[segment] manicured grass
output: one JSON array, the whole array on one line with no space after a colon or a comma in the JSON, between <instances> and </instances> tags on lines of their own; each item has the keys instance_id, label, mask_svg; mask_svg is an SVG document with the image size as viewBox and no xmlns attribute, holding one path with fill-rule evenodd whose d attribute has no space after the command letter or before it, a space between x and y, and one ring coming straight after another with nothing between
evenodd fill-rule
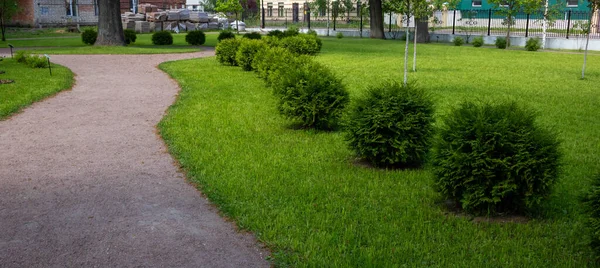
<instances>
[{"instance_id":1,"label":"manicured grass","mask_svg":"<svg viewBox=\"0 0 600 268\"><path fill-rule=\"evenodd\" d=\"M0 120L4 119L10 115L35 102L45 98L63 90L71 88L73 81L73 73L67 68L56 64L52 64L52 76L50 76L48 68L41 69L37 68L31 68L24 64L18 63L12 59L7 58L0 62L0 69L7 72L4 74L0 74L0 79L8 79L16 81L10 84L0 84Z\"/></svg>"},{"instance_id":2,"label":"manicured grass","mask_svg":"<svg viewBox=\"0 0 600 268\"><path fill-rule=\"evenodd\" d=\"M185 42L186 33L179 34L173 34L173 45L163 46L159 46L153 45L151 39L153 34L138 34L136 42L128 46L122 47L100 47L85 45L81 40L80 35L76 36L63 38L43 39L9 40L6 42L0 42L0 47L6 47L10 44L17 48L32 48L29 50L42 54L133 54L150 54L173 53L181 53L198 51L202 48L191 46ZM203 46L216 46L218 33L206 33L206 42Z\"/></svg>"},{"instance_id":3,"label":"manicured grass","mask_svg":"<svg viewBox=\"0 0 600 268\"><path fill-rule=\"evenodd\" d=\"M539 122L559 131L565 156L563 172L552 196L537 216L526 223L473 222L470 217L451 214L440 203L440 197L432 188L432 174L427 170L378 170L357 165L340 132L323 132L293 129L288 121L277 114L271 92L255 74L236 67L221 66L212 58L165 63L160 66L180 83L182 90L177 101L159 125L160 133L188 175L219 208L242 228L251 231L273 251L273 262L279 266L322 267L582 267L594 265L588 248L578 196L586 189L593 174L600 169L600 89L600 56L589 57L588 80L579 80L582 55L541 53L443 45L419 45L418 72L410 74L410 79L429 91L435 98L438 118L461 101L515 99L539 111ZM403 42L360 39L325 39L322 53L315 59L328 65L342 78L354 97L361 94L368 85L388 79L402 79Z\"/></svg>"}]
</instances>

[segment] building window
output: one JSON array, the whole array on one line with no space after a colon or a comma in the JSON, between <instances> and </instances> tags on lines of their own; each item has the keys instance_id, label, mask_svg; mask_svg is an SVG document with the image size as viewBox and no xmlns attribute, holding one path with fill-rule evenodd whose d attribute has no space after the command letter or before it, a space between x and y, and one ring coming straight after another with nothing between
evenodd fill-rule
<instances>
[{"instance_id":1,"label":"building window","mask_svg":"<svg viewBox=\"0 0 600 268\"><path fill-rule=\"evenodd\" d=\"M283 2L279 2L278 5L278 17L283 17L284 15L284 4Z\"/></svg>"},{"instance_id":2,"label":"building window","mask_svg":"<svg viewBox=\"0 0 600 268\"><path fill-rule=\"evenodd\" d=\"M76 13L77 7L77 5L76 0L67 0L65 1L66 7L66 15L69 16L77 16L77 11Z\"/></svg>"},{"instance_id":3,"label":"building window","mask_svg":"<svg viewBox=\"0 0 600 268\"><path fill-rule=\"evenodd\" d=\"M567 0L567 7L577 7L578 5L578 0Z\"/></svg>"},{"instance_id":4,"label":"building window","mask_svg":"<svg viewBox=\"0 0 600 268\"><path fill-rule=\"evenodd\" d=\"M97 16L98 16L98 0L93 0L94 11L94 15Z\"/></svg>"},{"instance_id":5,"label":"building window","mask_svg":"<svg viewBox=\"0 0 600 268\"><path fill-rule=\"evenodd\" d=\"M40 9L41 15L49 15L49 8L47 7L41 7Z\"/></svg>"},{"instance_id":6,"label":"building window","mask_svg":"<svg viewBox=\"0 0 600 268\"><path fill-rule=\"evenodd\" d=\"M482 5L482 0L472 0L472 6L475 7L481 7Z\"/></svg>"},{"instance_id":7,"label":"building window","mask_svg":"<svg viewBox=\"0 0 600 268\"><path fill-rule=\"evenodd\" d=\"M269 3L271 2L267 3L267 15L268 17L272 17L273 15L273 3Z\"/></svg>"}]
</instances>

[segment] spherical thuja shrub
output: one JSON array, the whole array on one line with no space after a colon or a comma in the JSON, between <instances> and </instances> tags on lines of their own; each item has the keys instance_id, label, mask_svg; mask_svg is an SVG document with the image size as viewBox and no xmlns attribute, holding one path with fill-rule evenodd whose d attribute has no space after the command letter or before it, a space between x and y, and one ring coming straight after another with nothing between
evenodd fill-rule
<instances>
[{"instance_id":1,"label":"spherical thuja shrub","mask_svg":"<svg viewBox=\"0 0 600 268\"><path fill-rule=\"evenodd\" d=\"M189 31L185 38L186 42L191 45L197 46L202 45L205 43L205 33L199 30Z\"/></svg>"},{"instance_id":2,"label":"spherical thuja shrub","mask_svg":"<svg viewBox=\"0 0 600 268\"><path fill-rule=\"evenodd\" d=\"M483 46L484 42L484 41L483 37L476 37L474 38L472 43L474 47L479 47Z\"/></svg>"},{"instance_id":3,"label":"spherical thuja shrub","mask_svg":"<svg viewBox=\"0 0 600 268\"><path fill-rule=\"evenodd\" d=\"M232 31L226 30L220 32L217 38L218 42L220 42L226 39L234 39L236 38L235 35Z\"/></svg>"},{"instance_id":4,"label":"spherical thuja shrub","mask_svg":"<svg viewBox=\"0 0 600 268\"><path fill-rule=\"evenodd\" d=\"M502 37L497 37L495 41L495 46L500 49L505 49L507 45L507 43L506 38Z\"/></svg>"},{"instance_id":5,"label":"spherical thuja shrub","mask_svg":"<svg viewBox=\"0 0 600 268\"><path fill-rule=\"evenodd\" d=\"M310 35L303 34L301 35L283 38L278 45L285 48L289 50L293 53L300 55L314 55L320 51L322 45L321 41L318 37Z\"/></svg>"},{"instance_id":6,"label":"spherical thuja shrub","mask_svg":"<svg viewBox=\"0 0 600 268\"><path fill-rule=\"evenodd\" d=\"M92 45L96 42L97 36L97 32L93 29L87 29L82 33L81 38L82 36L82 42L86 44Z\"/></svg>"},{"instance_id":7,"label":"spherical thuja shrub","mask_svg":"<svg viewBox=\"0 0 600 268\"><path fill-rule=\"evenodd\" d=\"M260 33L256 32L249 32L251 33L247 33L243 35L243 38L252 39L261 39L262 37L262 35Z\"/></svg>"},{"instance_id":8,"label":"spherical thuja shrub","mask_svg":"<svg viewBox=\"0 0 600 268\"><path fill-rule=\"evenodd\" d=\"M531 38L527 40L526 43L525 47L527 51L537 51L540 47L541 49L541 43L539 39L537 38Z\"/></svg>"},{"instance_id":9,"label":"spherical thuja shrub","mask_svg":"<svg viewBox=\"0 0 600 268\"><path fill-rule=\"evenodd\" d=\"M169 45L173 44L173 38L171 32L167 31L157 31L159 32L155 32L152 36L152 43L155 45Z\"/></svg>"},{"instance_id":10,"label":"spherical thuja shrub","mask_svg":"<svg viewBox=\"0 0 600 268\"><path fill-rule=\"evenodd\" d=\"M123 30L124 34L125 42L127 44L135 43L137 36L135 31L130 29L125 29Z\"/></svg>"},{"instance_id":11,"label":"spherical thuja shrub","mask_svg":"<svg viewBox=\"0 0 600 268\"><path fill-rule=\"evenodd\" d=\"M241 42L237 39L225 39L218 43L215 49L215 52L217 59L221 64L226 65L237 66L236 55Z\"/></svg>"},{"instance_id":12,"label":"spherical thuja shrub","mask_svg":"<svg viewBox=\"0 0 600 268\"><path fill-rule=\"evenodd\" d=\"M369 88L365 96L356 100L349 112L345 123L346 137L351 149L355 151L358 156L365 159L376 167L396 168L419 167L425 162L426 156L430 148L433 131L433 103L430 97L421 90L410 84L404 86L394 82L390 82Z\"/></svg>"},{"instance_id":13,"label":"spherical thuja shrub","mask_svg":"<svg viewBox=\"0 0 600 268\"><path fill-rule=\"evenodd\" d=\"M288 64L288 66L269 77L273 79L271 85L275 96L278 98L277 107L281 114L299 123L303 128L312 128L326 130L335 128L342 113L349 101L349 94L342 82L331 71L321 64L313 61L304 60L301 64Z\"/></svg>"},{"instance_id":14,"label":"spherical thuja shrub","mask_svg":"<svg viewBox=\"0 0 600 268\"><path fill-rule=\"evenodd\" d=\"M455 37L454 36L453 43L456 46L462 46L464 43L464 39L461 37L457 37L459 36Z\"/></svg>"},{"instance_id":15,"label":"spherical thuja shrub","mask_svg":"<svg viewBox=\"0 0 600 268\"><path fill-rule=\"evenodd\" d=\"M550 192L558 174L560 154L559 143L555 134L535 124L535 113L513 102L494 104L478 104L467 102L452 110L444 119L432 149L432 164L436 187L444 196L457 202L465 211L477 214L516 213L526 212L539 205Z\"/></svg>"},{"instance_id":16,"label":"spherical thuja shrub","mask_svg":"<svg viewBox=\"0 0 600 268\"><path fill-rule=\"evenodd\" d=\"M587 221L586 221L591 240L590 241L590 245L598 257L600 257L600 173L594 179L590 188L583 198L584 207L587 214Z\"/></svg>"},{"instance_id":17,"label":"spherical thuja shrub","mask_svg":"<svg viewBox=\"0 0 600 268\"><path fill-rule=\"evenodd\" d=\"M276 38L280 38L284 37L283 34L283 32L279 30L272 30L267 33L267 36L276 37Z\"/></svg>"},{"instance_id":18,"label":"spherical thuja shrub","mask_svg":"<svg viewBox=\"0 0 600 268\"><path fill-rule=\"evenodd\" d=\"M259 40L251 39L242 39L242 40L237 50L236 55L236 59L237 65L242 67L243 70L248 71L253 70L252 64L256 53L259 51L267 48L267 45L263 42Z\"/></svg>"},{"instance_id":19,"label":"spherical thuja shrub","mask_svg":"<svg viewBox=\"0 0 600 268\"><path fill-rule=\"evenodd\" d=\"M256 71L259 77L264 79L268 86L270 83L270 76L277 72L281 69L290 67L296 63L299 59L298 55L293 54L288 50L284 48L278 47L267 47L267 48L260 50L256 53L252 62L252 69Z\"/></svg>"}]
</instances>

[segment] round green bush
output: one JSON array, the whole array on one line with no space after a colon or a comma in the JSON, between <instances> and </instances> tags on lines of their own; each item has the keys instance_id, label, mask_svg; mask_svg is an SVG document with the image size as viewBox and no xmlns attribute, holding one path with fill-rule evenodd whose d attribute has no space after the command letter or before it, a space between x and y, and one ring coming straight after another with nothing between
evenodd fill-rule
<instances>
[{"instance_id":1,"label":"round green bush","mask_svg":"<svg viewBox=\"0 0 600 268\"><path fill-rule=\"evenodd\" d=\"M26 59L26 64L32 68L43 68L47 67L47 65L48 61L46 57L39 55L29 55Z\"/></svg>"},{"instance_id":2,"label":"round green bush","mask_svg":"<svg viewBox=\"0 0 600 268\"><path fill-rule=\"evenodd\" d=\"M462 37L456 36L453 40L453 44L456 46L462 46L464 43L464 39Z\"/></svg>"},{"instance_id":3,"label":"round green bush","mask_svg":"<svg viewBox=\"0 0 600 268\"><path fill-rule=\"evenodd\" d=\"M284 48L278 47L267 47L267 48L260 50L256 53L252 62L252 67L257 73L259 77L263 78L268 85L270 85L270 77L273 73L277 73L281 69L286 68L292 65L299 60L299 57L288 50Z\"/></svg>"},{"instance_id":4,"label":"round green bush","mask_svg":"<svg viewBox=\"0 0 600 268\"><path fill-rule=\"evenodd\" d=\"M243 70L248 71L253 70L252 64L255 57L255 54L259 51L267 48L266 44L260 40L250 39L242 39L241 43L238 48L236 54L236 59L237 65L241 66Z\"/></svg>"},{"instance_id":5,"label":"round green bush","mask_svg":"<svg viewBox=\"0 0 600 268\"><path fill-rule=\"evenodd\" d=\"M527 51L537 51L540 47L541 49L541 43L539 39L537 38L531 38L527 40L526 43L525 47Z\"/></svg>"},{"instance_id":6,"label":"round green bush","mask_svg":"<svg viewBox=\"0 0 600 268\"><path fill-rule=\"evenodd\" d=\"M243 35L243 38L251 39L255 39L259 40L263 37L262 36L260 33L256 32L249 32L251 33L247 33Z\"/></svg>"},{"instance_id":7,"label":"round green bush","mask_svg":"<svg viewBox=\"0 0 600 268\"><path fill-rule=\"evenodd\" d=\"M124 36L126 44L128 44L135 43L137 36L135 31L130 29L124 29L123 32L124 32Z\"/></svg>"},{"instance_id":8,"label":"round green bush","mask_svg":"<svg viewBox=\"0 0 600 268\"><path fill-rule=\"evenodd\" d=\"M191 31L187 34L185 39L188 44L195 46L203 45L205 42L206 38L204 32L203 32L199 30L193 30L195 31Z\"/></svg>"},{"instance_id":9,"label":"round green bush","mask_svg":"<svg viewBox=\"0 0 600 268\"><path fill-rule=\"evenodd\" d=\"M308 30L306 34L315 36L315 37L317 36L317 32L315 30L311 29L309 30Z\"/></svg>"},{"instance_id":10,"label":"round green bush","mask_svg":"<svg viewBox=\"0 0 600 268\"><path fill-rule=\"evenodd\" d=\"M97 32L93 29L87 29L81 34L82 40L82 42L89 45L93 45L96 41L97 37Z\"/></svg>"},{"instance_id":11,"label":"round green bush","mask_svg":"<svg viewBox=\"0 0 600 268\"><path fill-rule=\"evenodd\" d=\"M483 37L476 37L474 38L472 43L474 47L479 47L483 46L484 42L484 41Z\"/></svg>"},{"instance_id":12,"label":"round green bush","mask_svg":"<svg viewBox=\"0 0 600 268\"><path fill-rule=\"evenodd\" d=\"M275 95L278 99L277 107L280 113L285 116L298 122L302 127L319 129L324 130L335 128L342 113L349 101L349 94L340 79L336 78L332 72L324 66L311 60L304 60L303 64L289 64L286 68L271 75L270 79L272 79L271 86ZM308 57L300 57L305 59Z\"/></svg>"},{"instance_id":13,"label":"round green bush","mask_svg":"<svg viewBox=\"0 0 600 268\"><path fill-rule=\"evenodd\" d=\"M465 211L480 214L525 212L540 204L549 193L557 178L560 158L559 143L555 134L535 124L535 113L512 102L493 104L488 103L480 104L466 102L450 112L445 118L433 147L432 162L436 188L446 197L459 203Z\"/></svg>"},{"instance_id":14,"label":"round green bush","mask_svg":"<svg viewBox=\"0 0 600 268\"><path fill-rule=\"evenodd\" d=\"M297 36L301 33L299 33L299 28L295 26L291 25L293 26L288 27L283 33L283 37L288 37Z\"/></svg>"},{"instance_id":15,"label":"round green bush","mask_svg":"<svg viewBox=\"0 0 600 268\"><path fill-rule=\"evenodd\" d=\"M343 33L339 32L336 34L336 38L338 39L342 39L344 37Z\"/></svg>"},{"instance_id":16,"label":"round green bush","mask_svg":"<svg viewBox=\"0 0 600 268\"><path fill-rule=\"evenodd\" d=\"M356 100L349 112L345 123L346 137L351 149L356 152L358 156L365 159L375 166L390 168L414 168L419 167L425 162L427 154L430 148L433 131L433 100L422 91L409 84L405 86L394 82L389 82L369 88L365 96Z\"/></svg>"},{"instance_id":17,"label":"round green bush","mask_svg":"<svg viewBox=\"0 0 600 268\"><path fill-rule=\"evenodd\" d=\"M310 35L303 34L301 35L283 38L279 43L279 46L283 47L290 50L293 53L301 55L314 55L320 51L322 45L321 40L317 37Z\"/></svg>"},{"instance_id":18,"label":"round green bush","mask_svg":"<svg viewBox=\"0 0 600 268\"><path fill-rule=\"evenodd\" d=\"M28 51L24 50L18 50L15 52L14 59L19 63L26 63L30 53Z\"/></svg>"},{"instance_id":19,"label":"round green bush","mask_svg":"<svg viewBox=\"0 0 600 268\"><path fill-rule=\"evenodd\" d=\"M226 65L237 66L236 56L238 48L239 48L241 41L237 39L225 39L218 43L215 49L215 52L217 59L221 64Z\"/></svg>"},{"instance_id":20,"label":"round green bush","mask_svg":"<svg viewBox=\"0 0 600 268\"><path fill-rule=\"evenodd\" d=\"M155 45L169 45L173 44L173 38L171 32L167 31L157 31L159 32L155 32L152 36L152 43Z\"/></svg>"},{"instance_id":21,"label":"round green bush","mask_svg":"<svg viewBox=\"0 0 600 268\"><path fill-rule=\"evenodd\" d=\"M273 30L268 32L267 36L279 38L283 38L284 36L283 37L283 32L279 30Z\"/></svg>"},{"instance_id":22,"label":"round green bush","mask_svg":"<svg viewBox=\"0 0 600 268\"><path fill-rule=\"evenodd\" d=\"M507 43L506 38L502 37L497 37L495 41L495 46L500 49L505 49L507 45Z\"/></svg>"},{"instance_id":23,"label":"round green bush","mask_svg":"<svg viewBox=\"0 0 600 268\"><path fill-rule=\"evenodd\" d=\"M217 38L218 42L220 42L227 39L234 39L236 38L235 34L231 31L227 30L220 32Z\"/></svg>"},{"instance_id":24,"label":"round green bush","mask_svg":"<svg viewBox=\"0 0 600 268\"><path fill-rule=\"evenodd\" d=\"M587 192L583 198L584 209L587 213L587 219L586 223L591 238L590 245L598 257L600 254L600 174L598 174L593 180L590 188Z\"/></svg>"}]
</instances>

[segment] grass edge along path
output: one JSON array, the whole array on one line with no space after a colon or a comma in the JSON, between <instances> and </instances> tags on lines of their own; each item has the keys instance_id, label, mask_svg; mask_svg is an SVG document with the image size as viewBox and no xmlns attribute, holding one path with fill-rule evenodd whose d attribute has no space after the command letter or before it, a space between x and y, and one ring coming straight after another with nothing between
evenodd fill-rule
<instances>
[{"instance_id":1,"label":"grass edge along path","mask_svg":"<svg viewBox=\"0 0 600 268\"><path fill-rule=\"evenodd\" d=\"M0 75L0 79L10 79L16 81L12 84L0 84L0 120L3 120L21 111L25 108L36 102L43 100L65 90L71 89L74 83L74 75L71 70L58 64L52 63L52 76L50 76L48 68L31 68L25 64L17 62L10 58L5 58L0 64L0 69L7 72Z\"/></svg>"},{"instance_id":2,"label":"grass edge along path","mask_svg":"<svg viewBox=\"0 0 600 268\"><path fill-rule=\"evenodd\" d=\"M431 188L431 174L426 170L391 171L371 169L353 165L353 155L347 148L341 133L291 129L289 122L277 115L270 91L254 73L244 72L239 68L220 66L213 58L164 63L159 66L178 82L182 89L176 101L159 124L159 130L169 149L189 177L225 215L235 220L239 227L254 232L257 238L273 250L273 259L277 266L323 267L353 266L382 267L406 266L467 267L492 266L536 267L580 267L591 265L591 257L587 248L580 216L571 211L565 216L556 215L545 219L533 219L526 223L473 222L470 218L448 215L438 202L438 196ZM382 47L366 48L359 44L352 48L362 50L370 57ZM327 51L317 58L324 61L337 57L340 51ZM350 79L354 74L347 74L347 85L366 76ZM343 68L355 68L359 61ZM434 67L424 65L423 70ZM444 51L452 47L441 47Z\"/></svg>"}]
</instances>

